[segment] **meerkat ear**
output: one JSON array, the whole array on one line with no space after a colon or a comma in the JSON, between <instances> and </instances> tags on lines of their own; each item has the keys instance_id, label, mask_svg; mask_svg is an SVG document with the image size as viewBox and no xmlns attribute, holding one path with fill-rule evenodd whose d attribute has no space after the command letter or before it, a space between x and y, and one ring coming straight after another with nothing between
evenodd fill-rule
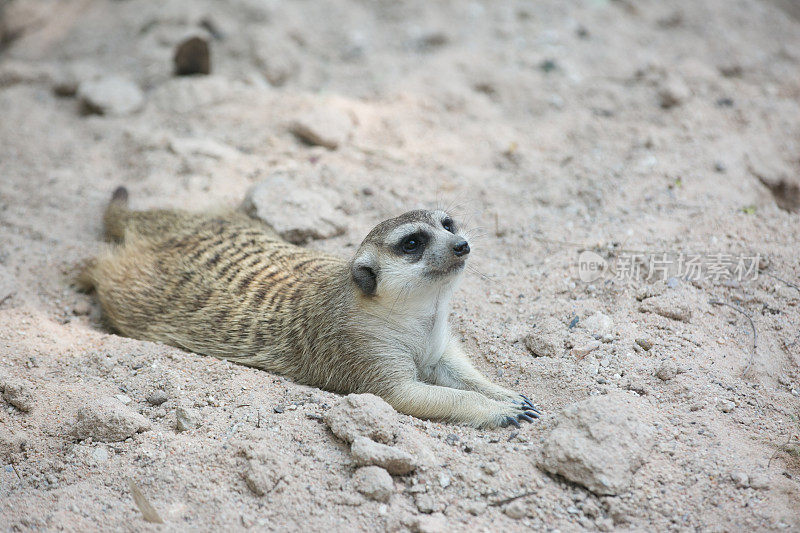
<instances>
[{"instance_id":1,"label":"meerkat ear","mask_svg":"<svg viewBox=\"0 0 800 533\"><path fill-rule=\"evenodd\" d=\"M377 287L377 266L376 262L371 254L364 254L354 260L351 268L352 278L364 295L371 296L375 294Z\"/></svg>"}]
</instances>

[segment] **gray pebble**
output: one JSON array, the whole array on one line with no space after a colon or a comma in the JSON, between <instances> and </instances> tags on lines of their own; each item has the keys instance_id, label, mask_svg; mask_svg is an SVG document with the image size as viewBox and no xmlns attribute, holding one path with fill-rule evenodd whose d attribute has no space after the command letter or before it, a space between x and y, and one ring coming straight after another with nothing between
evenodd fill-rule
<instances>
[{"instance_id":1,"label":"gray pebble","mask_svg":"<svg viewBox=\"0 0 800 533\"><path fill-rule=\"evenodd\" d=\"M666 359L656 371L656 376L663 381L668 381L674 378L678 374L678 370L676 364L672 361Z\"/></svg>"},{"instance_id":2,"label":"gray pebble","mask_svg":"<svg viewBox=\"0 0 800 533\"><path fill-rule=\"evenodd\" d=\"M653 346L652 342L648 339L644 338L636 338L635 341L636 345L647 351L651 350Z\"/></svg>"},{"instance_id":3,"label":"gray pebble","mask_svg":"<svg viewBox=\"0 0 800 533\"><path fill-rule=\"evenodd\" d=\"M178 407L176 410L176 427L177 431L181 432L197 428L200 424L199 414L192 409L185 407Z\"/></svg>"},{"instance_id":4,"label":"gray pebble","mask_svg":"<svg viewBox=\"0 0 800 533\"><path fill-rule=\"evenodd\" d=\"M723 412L724 413L728 413L732 411L735 407L735 403L731 401L726 400L722 400L718 405L719 410Z\"/></svg>"},{"instance_id":5,"label":"gray pebble","mask_svg":"<svg viewBox=\"0 0 800 533\"><path fill-rule=\"evenodd\" d=\"M168 400L168 395L164 390L158 389L150 394L146 399L148 403L154 406L158 406L164 403Z\"/></svg>"}]
</instances>

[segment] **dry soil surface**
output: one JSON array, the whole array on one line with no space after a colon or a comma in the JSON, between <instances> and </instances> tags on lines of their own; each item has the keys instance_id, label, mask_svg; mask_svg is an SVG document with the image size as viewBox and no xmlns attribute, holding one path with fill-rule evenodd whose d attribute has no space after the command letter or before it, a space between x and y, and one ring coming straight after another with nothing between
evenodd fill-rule
<instances>
[{"instance_id":1,"label":"dry soil surface","mask_svg":"<svg viewBox=\"0 0 800 533\"><path fill-rule=\"evenodd\" d=\"M0 399L0 530L466 530L800 530L800 369L800 188L800 14L793 2L746 0L670 1L278 1L8 0L0 4ZM451 322L482 372L536 399L544 418L515 430L481 430L413 419L361 398L344 399L261 371L115 335L103 327L93 296L78 292L71 282L81 263L101 249L101 213L114 187L125 183L136 208L238 206L250 187L267 179L288 191L264 216L290 229L325 212L326 231L308 245L347 257L376 222L412 208L446 206L473 230L471 264L455 300ZM391 429L355 439L352 452L334 418L356 401L365 402L362 427L389 418ZM204 70L203 42L210 48L210 75L175 76L174 51L188 37L200 37L181 52L184 69ZM379 454L394 454L388 473L370 464Z\"/></svg>"}]
</instances>

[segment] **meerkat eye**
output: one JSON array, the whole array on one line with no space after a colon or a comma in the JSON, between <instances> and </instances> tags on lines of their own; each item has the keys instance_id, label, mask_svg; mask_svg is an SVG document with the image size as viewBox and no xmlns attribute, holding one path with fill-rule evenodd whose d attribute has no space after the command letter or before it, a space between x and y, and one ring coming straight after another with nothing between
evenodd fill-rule
<instances>
[{"instance_id":1,"label":"meerkat eye","mask_svg":"<svg viewBox=\"0 0 800 533\"><path fill-rule=\"evenodd\" d=\"M445 230L451 233L455 233L454 228L454 223L452 219L448 217L442 221L442 225Z\"/></svg>"},{"instance_id":2,"label":"meerkat eye","mask_svg":"<svg viewBox=\"0 0 800 533\"><path fill-rule=\"evenodd\" d=\"M420 241L413 235L405 238L402 243L402 248L403 252L408 253L413 253L417 251L420 245Z\"/></svg>"},{"instance_id":3,"label":"meerkat eye","mask_svg":"<svg viewBox=\"0 0 800 533\"><path fill-rule=\"evenodd\" d=\"M425 234L420 232L416 232L407 236L398 243L397 247L399 252L403 254L414 255L421 254L427 241L427 238Z\"/></svg>"}]
</instances>

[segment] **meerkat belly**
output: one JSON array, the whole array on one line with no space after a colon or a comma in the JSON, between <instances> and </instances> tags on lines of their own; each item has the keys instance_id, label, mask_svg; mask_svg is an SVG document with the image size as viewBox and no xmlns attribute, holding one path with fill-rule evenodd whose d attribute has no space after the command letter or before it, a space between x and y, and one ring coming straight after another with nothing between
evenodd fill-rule
<instances>
[{"instance_id":1,"label":"meerkat belly","mask_svg":"<svg viewBox=\"0 0 800 533\"><path fill-rule=\"evenodd\" d=\"M98 295L111 323L124 334L148 340L164 342L202 354L222 357L277 370L285 370L297 354L303 351L303 317L310 301L321 297L315 279L322 272L338 265L339 260L280 241L256 228L208 222L192 231L152 241L131 241L118 252L99 262L95 272Z\"/></svg>"}]
</instances>

